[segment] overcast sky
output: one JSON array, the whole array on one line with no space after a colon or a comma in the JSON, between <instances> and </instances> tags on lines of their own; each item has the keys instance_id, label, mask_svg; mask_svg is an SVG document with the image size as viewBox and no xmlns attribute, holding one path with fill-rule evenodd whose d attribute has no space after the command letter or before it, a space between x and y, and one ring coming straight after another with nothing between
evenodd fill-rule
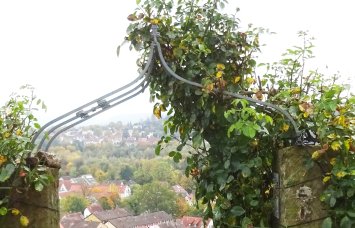
<instances>
[{"instance_id":1,"label":"overcast sky","mask_svg":"<svg viewBox=\"0 0 355 228\"><path fill-rule=\"evenodd\" d=\"M41 121L45 122L72 109L120 87L138 76L135 63L136 55L128 51L128 46L123 48L118 59L116 55L116 47L122 42L128 24L127 17L135 7L135 0L126 1L108 0L103 1L85 0L63 0L59 1L41 0L19 0L15 1L0 1L0 105L5 102L11 92L16 91L21 85L30 84L35 87L36 94L45 101L49 110L41 115ZM296 33L300 30L307 30L317 39L313 42L316 46L315 53L317 58L315 64L322 69L327 65L331 74L338 71L342 74L344 79L349 78L355 79L354 61L353 59L355 34L353 30L355 18L352 1L310 0L293 1L289 0L246 0L234 1L230 0L228 11L240 6L239 17L244 25L252 22L255 26L266 27L278 34L264 41L268 47L264 49L263 56L275 62L283 51L298 42ZM153 104L149 103L149 97L146 93L112 109L105 114L94 118L95 123L104 122L111 118L126 121L130 119L134 121L150 116Z\"/></svg>"}]
</instances>

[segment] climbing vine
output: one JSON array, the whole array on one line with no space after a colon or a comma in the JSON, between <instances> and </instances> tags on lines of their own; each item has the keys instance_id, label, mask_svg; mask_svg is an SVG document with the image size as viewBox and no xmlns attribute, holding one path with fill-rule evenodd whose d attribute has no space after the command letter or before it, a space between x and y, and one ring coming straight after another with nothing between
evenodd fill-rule
<instances>
[{"instance_id":1,"label":"climbing vine","mask_svg":"<svg viewBox=\"0 0 355 228\"><path fill-rule=\"evenodd\" d=\"M36 118L33 114L34 111L42 108L46 108L43 101L35 97L32 86L24 86L21 94L13 94L8 101L0 109L0 223L5 220L3 216L19 216L19 221L22 226L27 226L30 220L17 208L13 207L11 200L11 195L16 194L23 193L33 186L37 191L41 191L44 187L52 178L45 173L45 168L44 166L30 162L36 158L30 157L34 145L30 142L36 130L40 128Z\"/></svg>"},{"instance_id":2,"label":"climbing vine","mask_svg":"<svg viewBox=\"0 0 355 228\"><path fill-rule=\"evenodd\" d=\"M242 227L269 226L272 209L272 173L273 153L294 143L295 130L286 118L264 106L254 105L244 99L236 99L222 93L228 91L275 104L287 111L297 123L299 130L305 133L308 141L319 144L320 148L309 157L310 166L322 163L330 167L325 172L323 181L326 188L320 200L328 205L330 217L325 219L323 223L324 227L330 227L332 223L348 227L355 223L355 157L354 153L355 97L349 93L347 87L336 82L338 75L328 77L317 71L305 71L306 60L312 57L312 39L304 32L298 33L304 44L288 49L279 62L258 65L256 55L260 52L259 37L265 30L250 26L243 30L239 28L239 21L236 15L227 15L221 10L227 4L227 0L207 0L203 1L183 0L152 0L148 1L136 1L139 5L136 11L127 17L131 22L126 39L132 47L142 53L138 63L139 67L145 66L151 44L151 26L158 25L160 35L159 39L164 57L175 73L189 80L203 84L202 88L191 86L177 80L170 76L156 59L150 76L150 89L151 99L156 102L153 112L159 119L164 111L168 117L164 125L165 135L156 147L156 154L167 143L178 135L180 145L168 154L176 161L183 159L181 152L183 147L189 144L194 148L186 158L187 164L186 175L193 177L196 182L196 199L206 205L205 218L212 218L216 226Z\"/></svg>"}]
</instances>

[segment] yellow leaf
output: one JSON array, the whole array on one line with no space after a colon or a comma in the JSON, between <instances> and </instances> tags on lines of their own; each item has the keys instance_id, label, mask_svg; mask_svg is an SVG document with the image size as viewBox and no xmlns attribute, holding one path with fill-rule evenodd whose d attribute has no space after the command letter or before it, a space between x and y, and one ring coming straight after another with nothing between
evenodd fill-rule
<instances>
[{"instance_id":1,"label":"yellow leaf","mask_svg":"<svg viewBox=\"0 0 355 228\"><path fill-rule=\"evenodd\" d=\"M23 226L27 227L29 223L29 221L27 217L22 215L20 218L20 224Z\"/></svg>"},{"instance_id":2,"label":"yellow leaf","mask_svg":"<svg viewBox=\"0 0 355 228\"><path fill-rule=\"evenodd\" d=\"M301 103L299 106L300 111L303 112L305 111L305 109L303 105Z\"/></svg>"},{"instance_id":3,"label":"yellow leaf","mask_svg":"<svg viewBox=\"0 0 355 228\"><path fill-rule=\"evenodd\" d=\"M219 71L221 71L225 69L225 65L220 63L218 63L216 69Z\"/></svg>"},{"instance_id":4,"label":"yellow leaf","mask_svg":"<svg viewBox=\"0 0 355 228\"><path fill-rule=\"evenodd\" d=\"M293 94L299 94L301 91L300 87L296 87L292 89L291 92Z\"/></svg>"},{"instance_id":5,"label":"yellow leaf","mask_svg":"<svg viewBox=\"0 0 355 228\"><path fill-rule=\"evenodd\" d=\"M161 110L161 111L165 112L163 111L166 111L165 105L161 104L159 107Z\"/></svg>"},{"instance_id":6,"label":"yellow leaf","mask_svg":"<svg viewBox=\"0 0 355 228\"><path fill-rule=\"evenodd\" d=\"M210 84L205 85L203 89L203 91L208 92L206 93L212 92L214 88L214 84L212 83L208 83Z\"/></svg>"},{"instance_id":7,"label":"yellow leaf","mask_svg":"<svg viewBox=\"0 0 355 228\"><path fill-rule=\"evenodd\" d=\"M223 71L218 71L216 74L217 79L218 78L221 78L223 75Z\"/></svg>"},{"instance_id":8,"label":"yellow leaf","mask_svg":"<svg viewBox=\"0 0 355 228\"><path fill-rule=\"evenodd\" d=\"M324 112L324 116L327 118L331 118L331 113L327 112Z\"/></svg>"},{"instance_id":9,"label":"yellow leaf","mask_svg":"<svg viewBox=\"0 0 355 228\"><path fill-rule=\"evenodd\" d=\"M331 143L331 147L334 151L338 151L339 150L341 146L339 142L340 141L334 141Z\"/></svg>"},{"instance_id":10,"label":"yellow leaf","mask_svg":"<svg viewBox=\"0 0 355 228\"><path fill-rule=\"evenodd\" d=\"M330 163L333 167L336 163L336 158L331 158L330 161Z\"/></svg>"},{"instance_id":11,"label":"yellow leaf","mask_svg":"<svg viewBox=\"0 0 355 228\"><path fill-rule=\"evenodd\" d=\"M152 19L150 21L151 24L155 25L159 24L160 20L156 18Z\"/></svg>"},{"instance_id":12,"label":"yellow leaf","mask_svg":"<svg viewBox=\"0 0 355 228\"><path fill-rule=\"evenodd\" d=\"M301 112L307 112L309 115L312 111L312 105L306 102L302 102L304 103L299 104L299 108Z\"/></svg>"},{"instance_id":13,"label":"yellow leaf","mask_svg":"<svg viewBox=\"0 0 355 228\"><path fill-rule=\"evenodd\" d=\"M183 135L184 131L184 128L183 127L179 127L179 131L180 135Z\"/></svg>"},{"instance_id":14,"label":"yellow leaf","mask_svg":"<svg viewBox=\"0 0 355 228\"><path fill-rule=\"evenodd\" d=\"M160 106L155 106L153 110L153 114L159 119L161 118L161 111Z\"/></svg>"},{"instance_id":15,"label":"yellow leaf","mask_svg":"<svg viewBox=\"0 0 355 228\"><path fill-rule=\"evenodd\" d=\"M327 183L331 178L330 176L325 176L323 179L323 183Z\"/></svg>"},{"instance_id":16,"label":"yellow leaf","mask_svg":"<svg viewBox=\"0 0 355 228\"><path fill-rule=\"evenodd\" d=\"M3 133L3 135L4 138L8 138L12 135L11 134L10 132L7 132Z\"/></svg>"},{"instance_id":17,"label":"yellow leaf","mask_svg":"<svg viewBox=\"0 0 355 228\"><path fill-rule=\"evenodd\" d=\"M237 84L241 79L241 77L239 76L235 76L234 79L234 83Z\"/></svg>"},{"instance_id":18,"label":"yellow leaf","mask_svg":"<svg viewBox=\"0 0 355 228\"><path fill-rule=\"evenodd\" d=\"M261 90L260 90L256 92L255 95L258 100L262 100L263 98L263 94Z\"/></svg>"},{"instance_id":19,"label":"yellow leaf","mask_svg":"<svg viewBox=\"0 0 355 228\"><path fill-rule=\"evenodd\" d=\"M333 133L329 135L326 137L332 140L336 139L337 137L335 133Z\"/></svg>"},{"instance_id":20,"label":"yellow leaf","mask_svg":"<svg viewBox=\"0 0 355 228\"><path fill-rule=\"evenodd\" d=\"M135 14L131 14L126 18L130 21L134 21L138 20L137 16Z\"/></svg>"},{"instance_id":21,"label":"yellow leaf","mask_svg":"<svg viewBox=\"0 0 355 228\"><path fill-rule=\"evenodd\" d=\"M349 151L351 143L351 139L348 139L344 141L344 144L346 151Z\"/></svg>"},{"instance_id":22,"label":"yellow leaf","mask_svg":"<svg viewBox=\"0 0 355 228\"><path fill-rule=\"evenodd\" d=\"M283 132L287 132L289 129L289 125L285 123L284 123L281 128L282 133Z\"/></svg>"},{"instance_id":23,"label":"yellow leaf","mask_svg":"<svg viewBox=\"0 0 355 228\"><path fill-rule=\"evenodd\" d=\"M347 173L343 171L340 171L336 173L336 176L339 178L341 178L347 175Z\"/></svg>"},{"instance_id":24,"label":"yellow leaf","mask_svg":"<svg viewBox=\"0 0 355 228\"><path fill-rule=\"evenodd\" d=\"M247 79L246 77L246 81L248 84L252 84L255 83L255 79L248 77Z\"/></svg>"},{"instance_id":25,"label":"yellow leaf","mask_svg":"<svg viewBox=\"0 0 355 228\"><path fill-rule=\"evenodd\" d=\"M17 209L15 208L11 210L11 212L13 215L17 215L21 212Z\"/></svg>"},{"instance_id":26,"label":"yellow leaf","mask_svg":"<svg viewBox=\"0 0 355 228\"><path fill-rule=\"evenodd\" d=\"M22 132L19 128L17 131L16 129L16 135L18 136L22 136L23 133Z\"/></svg>"},{"instance_id":27,"label":"yellow leaf","mask_svg":"<svg viewBox=\"0 0 355 228\"><path fill-rule=\"evenodd\" d=\"M0 155L0 166L7 161L7 157L6 157L2 155Z\"/></svg>"},{"instance_id":28,"label":"yellow leaf","mask_svg":"<svg viewBox=\"0 0 355 228\"><path fill-rule=\"evenodd\" d=\"M333 122L334 125L339 125L343 127L347 127L346 119L345 116L341 115L337 117L336 117Z\"/></svg>"},{"instance_id":29,"label":"yellow leaf","mask_svg":"<svg viewBox=\"0 0 355 228\"><path fill-rule=\"evenodd\" d=\"M316 160L320 157L321 153L320 155L319 151L316 151L312 153L312 159L314 160Z\"/></svg>"}]
</instances>

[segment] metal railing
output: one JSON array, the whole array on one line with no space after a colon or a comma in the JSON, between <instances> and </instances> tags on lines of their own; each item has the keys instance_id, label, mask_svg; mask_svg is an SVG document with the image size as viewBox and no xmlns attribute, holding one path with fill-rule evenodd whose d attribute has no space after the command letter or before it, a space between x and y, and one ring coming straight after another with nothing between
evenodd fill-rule
<instances>
[{"instance_id":1,"label":"metal railing","mask_svg":"<svg viewBox=\"0 0 355 228\"><path fill-rule=\"evenodd\" d=\"M149 76L154 64L154 60L155 58L159 59L162 66L171 76L178 80L194 87L203 88L202 84L188 80L177 74L170 68L163 55L160 44L158 40L159 34L157 25L152 25L152 29L151 33L152 37L152 42L149 55L145 67L138 77L131 82L124 86L75 109L56 118L44 125L36 134L32 140L34 145L38 139L40 144L34 149L47 151L57 136L63 132L103 112L136 96L144 91L149 86ZM222 91L217 89L213 89L214 92L223 94L232 97L246 100L256 107L262 107L270 112L271 111L277 112L284 116L291 124L294 130L293 138L297 139L297 142L302 144L302 133L299 131L296 123L289 113L276 105L266 102L261 101L245 96L227 91ZM49 141L46 143L46 138Z\"/></svg>"},{"instance_id":2,"label":"metal railing","mask_svg":"<svg viewBox=\"0 0 355 228\"><path fill-rule=\"evenodd\" d=\"M120 88L115 90L70 111L50 121L40 128L33 138L32 143L36 144L37 140L39 142L35 149L36 151L42 150L47 151L57 136L63 132L81 123L90 119L95 116L116 106L134 97L143 92L149 86L149 77L153 64L152 64L154 57L154 45L152 45L147 62L143 70L136 79Z\"/></svg>"}]
</instances>

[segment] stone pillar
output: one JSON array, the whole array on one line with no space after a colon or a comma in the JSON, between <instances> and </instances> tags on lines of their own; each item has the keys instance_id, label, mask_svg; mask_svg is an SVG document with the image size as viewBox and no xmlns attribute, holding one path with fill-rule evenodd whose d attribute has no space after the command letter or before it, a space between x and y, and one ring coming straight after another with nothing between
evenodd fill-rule
<instances>
[{"instance_id":1,"label":"stone pillar","mask_svg":"<svg viewBox=\"0 0 355 228\"><path fill-rule=\"evenodd\" d=\"M274 215L276 218L275 227L291 227L314 228L319 228L327 214L326 208L322 204L319 198L324 189L324 185L322 181L323 173L327 168L316 164L311 167L306 167L310 165L311 154L319 148L312 146L292 146L278 151L275 157L276 161L274 167L275 175L274 175L276 183L278 179L278 186L275 186L275 211Z\"/></svg>"},{"instance_id":2,"label":"stone pillar","mask_svg":"<svg viewBox=\"0 0 355 228\"><path fill-rule=\"evenodd\" d=\"M29 220L28 228L59 228L59 207L58 186L58 182L59 168L47 168L47 172L54 177L54 181L45 187L41 192L31 189L26 192L20 193L13 191L10 201L11 206L20 210L22 214L26 216ZM10 213L2 218L5 220L1 222L1 227L12 228L24 228L20 224L19 220L19 216L15 216Z\"/></svg>"}]
</instances>

